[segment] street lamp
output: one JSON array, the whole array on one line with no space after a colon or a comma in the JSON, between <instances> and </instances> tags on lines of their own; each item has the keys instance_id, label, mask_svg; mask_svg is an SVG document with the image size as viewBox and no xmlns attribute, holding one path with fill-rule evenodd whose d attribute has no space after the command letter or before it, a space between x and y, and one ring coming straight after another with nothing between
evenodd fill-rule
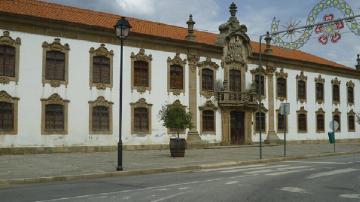
<instances>
[{"instance_id":1,"label":"street lamp","mask_svg":"<svg viewBox=\"0 0 360 202\"><path fill-rule=\"evenodd\" d=\"M123 147L122 140L122 92L123 84L122 86L123 74L123 41L128 35L131 28L131 26L127 20L126 21L125 17L121 17L121 18L117 23L115 26L116 36L120 39L121 43L120 60L120 79L119 84L120 82L119 95L119 131L118 152L118 158L117 171L121 171L123 170L122 161L122 155L123 157L122 150L122 145Z\"/></svg>"}]
</instances>

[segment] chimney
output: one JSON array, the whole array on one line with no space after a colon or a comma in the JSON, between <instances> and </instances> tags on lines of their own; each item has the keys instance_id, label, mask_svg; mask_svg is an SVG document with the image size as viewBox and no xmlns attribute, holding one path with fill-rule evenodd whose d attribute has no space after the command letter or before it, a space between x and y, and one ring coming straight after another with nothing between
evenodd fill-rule
<instances>
[{"instance_id":1,"label":"chimney","mask_svg":"<svg viewBox=\"0 0 360 202\"><path fill-rule=\"evenodd\" d=\"M195 23L192 18L192 17L191 13L189 16L189 20L187 21L188 29L188 35L186 36L186 40L191 41L195 41L196 37L194 34L194 25Z\"/></svg>"},{"instance_id":2,"label":"chimney","mask_svg":"<svg viewBox=\"0 0 360 202\"><path fill-rule=\"evenodd\" d=\"M357 61L356 70L360 71L360 54L358 54L357 57Z\"/></svg>"},{"instance_id":3,"label":"chimney","mask_svg":"<svg viewBox=\"0 0 360 202\"><path fill-rule=\"evenodd\" d=\"M266 43L265 52L267 54L271 54L272 52L271 45L271 41L272 39L268 31L265 38Z\"/></svg>"}]
</instances>

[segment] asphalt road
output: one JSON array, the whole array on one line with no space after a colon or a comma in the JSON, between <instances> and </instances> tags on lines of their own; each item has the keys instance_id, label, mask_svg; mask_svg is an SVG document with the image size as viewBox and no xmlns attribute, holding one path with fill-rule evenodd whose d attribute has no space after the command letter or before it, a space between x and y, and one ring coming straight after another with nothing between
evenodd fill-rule
<instances>
[{"instance_id":1,"label":"asphalt road","mask_svg":"<svg viewBox=\"0 0 360 202\"><path fill-rule=\"evenodd\" d=\"M360 201L360 155L351 155L296 161L288 161L269 164L262 164L234 167L204 170L192 172L170 173L137 176L119 177L82 181L26 185L0 189L0 202L35 201L62 201L66 202L71 201L147 201L157 202L164 201L229 201L289 201L293 202L300 201L324 201L329 202L336 201Z\"/></svg>"}]
</instances>

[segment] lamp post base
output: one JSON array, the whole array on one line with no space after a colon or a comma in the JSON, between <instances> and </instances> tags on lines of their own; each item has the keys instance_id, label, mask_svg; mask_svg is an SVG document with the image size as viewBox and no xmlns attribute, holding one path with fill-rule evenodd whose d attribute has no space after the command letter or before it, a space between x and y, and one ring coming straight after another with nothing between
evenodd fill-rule
<instances>
[{"instance_id":1,"label":"lamp post base","mask_svg":"<svg viewBox=\"0 0 360 202\"><path fill-rule=\"evenodd\" d=\"M123 147L122 142L122 141L121 139L118 143L118 164L116 169L117 171L121 171L123 170L122 161L122 148L123 150L122 145Z\"/></svg>"}]
</instances>

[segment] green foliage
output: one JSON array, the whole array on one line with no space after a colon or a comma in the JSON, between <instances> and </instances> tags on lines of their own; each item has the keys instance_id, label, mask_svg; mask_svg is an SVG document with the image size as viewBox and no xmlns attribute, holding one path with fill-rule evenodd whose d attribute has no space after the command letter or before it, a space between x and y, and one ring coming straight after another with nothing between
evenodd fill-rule
<instances>
[{"instance_id":1,"label":"green foliage","mask_svg":"<svg viewBox=\"0 0 360 202\"><path fill-rule=\"evenodd\" d=\"M159 112L159 116L161 121L163 121L163 126L167 128L170 128L176 130L178 138L179 138L179 132L184 130L188 128L189 130L192 127L191 118L192 117L190 112L186 112L185 107L183 106L179 103L173 103L175 104L162 106L162 108Z\"/></svg>"}]
</instances>

